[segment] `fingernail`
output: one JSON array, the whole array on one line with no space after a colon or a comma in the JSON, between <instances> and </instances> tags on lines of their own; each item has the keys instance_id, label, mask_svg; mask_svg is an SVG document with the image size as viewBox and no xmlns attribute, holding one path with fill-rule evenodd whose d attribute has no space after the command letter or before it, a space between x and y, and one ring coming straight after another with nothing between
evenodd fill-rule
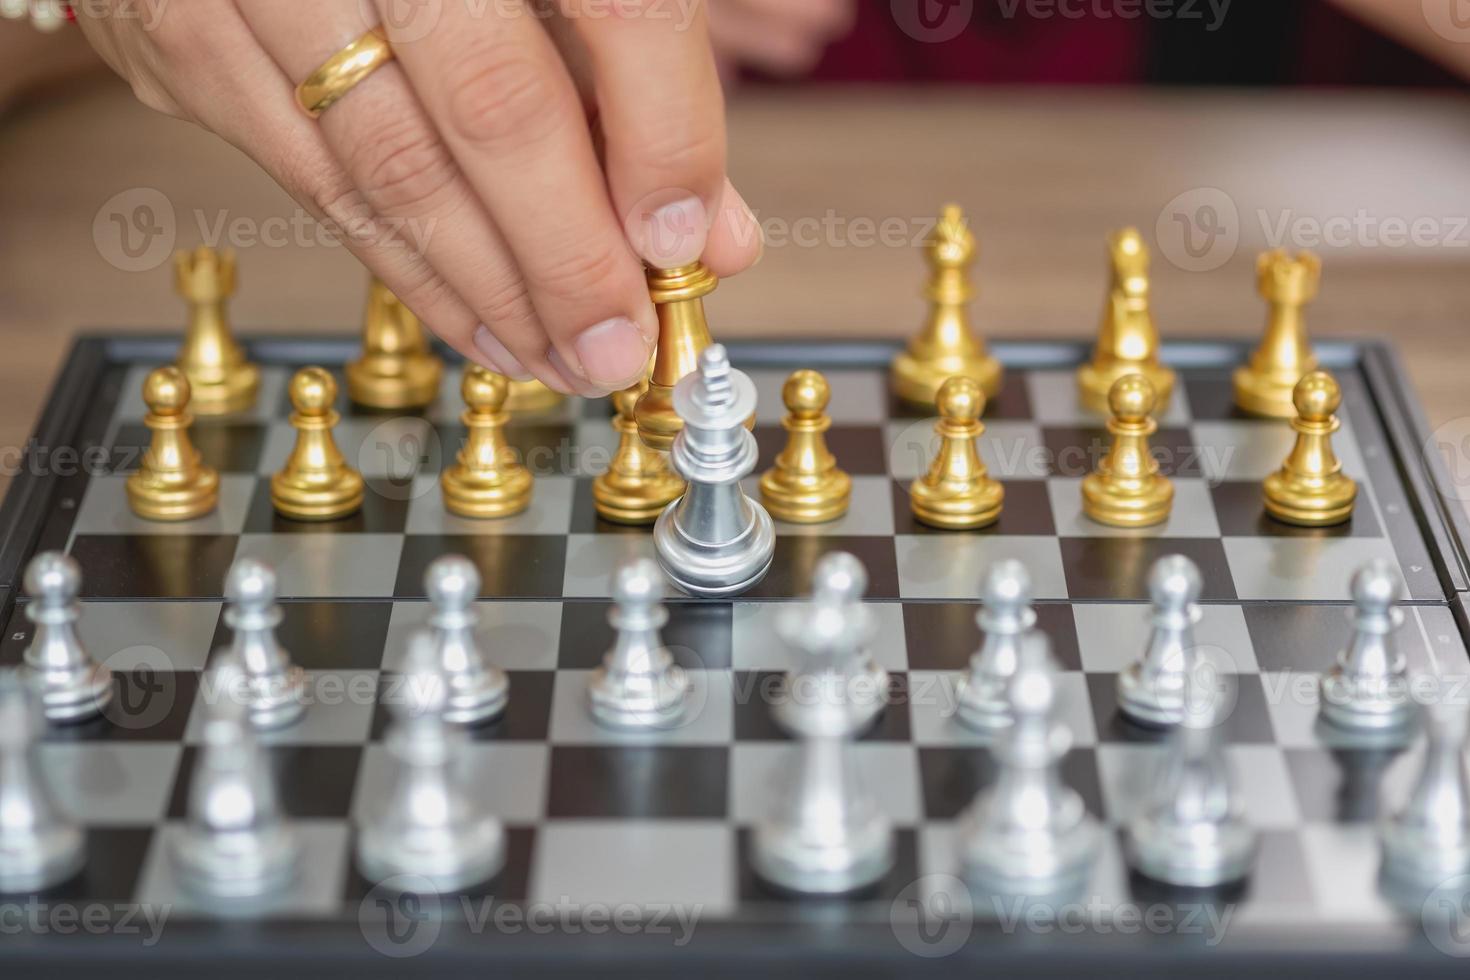
<instances>
[{"instance_id":1,"label":"fingernail","mask_svg":"<svg viewBox=\"0 0 1470 980\"><path fill-rule=\"evenodd\" d=\"M611 390L619 390L634 383L643 372L650 354L650 344L634 321L626 317L618 317L604 321L585 330L575 341L574 348L587 380L595 385Z\"/></svg>"},{"instance_id":2,"label":"fingernail","mask_svg":"<svg viewBox=\"0 0 1470 980\"><path fill-rule=\"evenodd\" d=\"M630 230L630 236L641 257L648 263L658 268L673 268L693 263L703 255L707 241L709 228L706 208L699 199L690 196L636 216L637 226Z\"/></svg>"},{"instance_id":3,"label":"fingernail","mask_svg":"<svg viewBox=\"0 0 1470 980\"><path fill-rule=\"evenodd\" d=\"M488 327L480 325L473 336L473 342L476 348L490 363L486 366L516 381L530 380L532 375L516 357L489 331Z\"/></svg>"},{"instance_id":4,"label":"fingernail","mask_svg":"<svg viewBox=\"0 0 1470 980\"><path fill-rule=\"evenodd\" d=\"M600 398L610 394L610 389L603 389L580 377L565 361L559 353L553 348L548 351L546 356L549 363L565 380L575 394L585 398Z\"/></svg>"}]
</instances>

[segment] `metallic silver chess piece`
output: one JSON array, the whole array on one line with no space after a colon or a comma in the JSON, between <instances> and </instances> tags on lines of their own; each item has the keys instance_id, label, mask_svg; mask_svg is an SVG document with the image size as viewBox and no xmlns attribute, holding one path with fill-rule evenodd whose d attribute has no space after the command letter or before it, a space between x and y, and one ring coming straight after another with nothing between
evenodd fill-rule
<instances>
[{"instance_id":1,"label":"metallic silver chess piece","mask_svg":"<svg viewBox=\"0 0 1470 980\"><path fill-rule=\"evenodd\" d=\"M1186 696L1188 704L1153 777L1144 805L1125 830L1125 854L1130 865L1144 876L1173 885L1191 887L1213 887L1242 879L1249 873L1257 850L1257 831L1244 821L1229 762L1222 748L1220 730L1226 705L1233 704L1233 675L1222 675L1213 689L1191 679Z\"/></svg>"},{"instance_id":2,"label":"metallic silver chess piece","mask_svg":"<svg viewBox=\"0 0 1470 980\"><path fill-rule=\"evenodd\" d=\"M1160 558L1149 572L1152 627L1148 644L1141 658L1128 666L1117 678L1118 708L1133 721L1148 726L1164 727L1180 724L1186 710L1185 695L1188 676L1196 667L1199 655L1193 636L1193 628L1201 616L1197 603L1201 590L1201 576L1194 562L1180 554Z\"/></svg>"},{"instance_id":3,"label":"metallic silver chess piece","mask_svg":"<svg viewBox=\"0 0 1470 980\"><path fill-rule=\"evenodd\" d=\"M1470 873L1470 775L1466 768L1467 713L1463 706L1437 705L1425 709L1426 744L1421 770L1404 807L1380 826L1386 872L1398 879L1433 887L1450 878Z\"/></svg>"},{"instance_id":4,"label":"metallic silver chess piece","mask_svg":"<svg viewBox=\"0 0 1470 980\"><path fill-rule=\"evenodd\" d=\"M289 653L278 644L275 631L282 619L282 612L277 602L277 587L275 572L262 561L243 557L231 566L225 585L225 597L228 604L224 614L225 623L234 631L231 652L245 676L246 707L249 723L257 729L271 729L291 724L300 718L305 709L305 674L293 662Z\"/></svg>"},{"instance_id":5,"label":"metallic silver chess piece","mask_svg":"<svg viewBox=\"0 0 1470 980\"><path fill-rule=\"evenodd\" d=\"M44 720L33 686L15 671L0 673L0 893L15 894L41 891L75 876L85 861L85 834L60 811L46 783L38 748Z\"/></svg>"},{"instance_id":6,"label":"metallic silver chess piece","mask_svg":"<svg viewBox=\"0 0 1470 980\"><path fill-rule=\"evenodd\" d=\"M74 626L80 615L78 596L81 584L81 571L74 559L59 552L46 552L36 556L28 565L25 575L25 588L32 598L25 606L26 615L35 625L35 635L24 656L24 665L37 687L46 719L51 722L68 723L84 721L103 712L113 699L112 673L106 666L96 663L80 642Z\"/></svg>"},{"instance_id":7,"label":"metallic silver chess piece","mask_svg":"<svg viewBox=\"0 0 1470 980\"><path fill-rule=\"evenodd\" d=\"M1027 635L1007 690L1012 725L1005 729L994 751L1000 766L996 782L980 792L960 819L959 838L964 876L985 890L1014 895L1052 894L1067 891L1087 879L1100 843L1100 831L1077 792L1063 783L1058 765L1070 747L1071 733L1056 715L1056 668L1047 638L1037 631Z\"/></svg>"},{"instance_id":8,"label":"metallic silver chess piece","mask_svg":"<svg viewBox=\"0 0 1470 980\"><path fill-rule=\"evenodd\" d=\"M588 696L591 715L601 724L620 729L657 729L675 726L683 717L690 691L690 679L661 642L660 631L669 618L663 603L663 573L652 559L640 558L620 566L614 576L612 589L614 604L608 618L616 633L615 643L589 681Z\"/></svg>"},{"instance_id":9,"label":"metallic silver chess piece","mask_svg":"<svg viewBox=\"0 0 1470 980\"><path fill-rule=\"evenodd\" d=\"M698 370L679 381L673 396L674 409L685 424L673 443L670 459L674 470L688 482L687 491L658 517L653 533L657 559L672 582L690 595L710 597L737 595L756 585L768 571L774 552L775 538L772 520L762 505L747 496L739 483L757 464L756 441L744 425L756 409L756 389L747 375L731 368L724 346L715 344L701 352Z\"/></svg>"},{"instance_id":10,"label":"metallic silver chess piece","mask_svg":"<svg viewBox=\"0 0 1470 980\"><path fill-rule=\"evenodd\" d=\"M482 584L477 568L469 559L459 555L446 555L433 561L426 571L425 586L431 609L428 621L439 665L449 683L444 718L454 724L475 725L493 720L503 715L508 703L510 682L505 671L488 661L473 631L478 617L475 602Z\"/></svg>"},{"instance_id":11,"label":"metallic silver chess piece","mask_svg":"<svg viewBox=\"0 0 1470 980\"><path fill-rule=\"evenodd\" d=\"M1408 689L1407 658L1397 649L1393 636L1402 621L1403 613L1395 604L1401 595L1402 581L1396 569L1384 559L1375 559L1357 571L1351 581L1354 633L1348 646L1338 654L1335 665L1322 677L1320 708L1323 718L1335 726L1349 731L1380 732L1404 728L1414 720L1416 707Z\"/></svg>"},{"instance_id":12,"label":"metallic silver chess piece","mask_svg":"<svg viewBox=\"0 0 1470 980\"><path fill-rule=\"evenodd\" d=\"M394 719L384 744L398 766L393 783L377 811L368 815L361 828L356 846L357 867L371 881L410 890L413 884L425 882L439 893L458 890L492 878L504 864L505 836L500 820L481 810L465 791L457 765L467 739L464 729L445 721L449 690L431 638L421 632L411 638L400 683L391 706Z\"/></svg>"},{"instance_id":13,"label":"metallic silver chess piece","mask_svg":"<svg viewBox=\"0 0 1470 980\"><path fill-rule=\"evenodd\" d=\"M775 625L778 635L798 657L798 666L785 675L782 696L771 706L774 719L789 732L806 735L853 736L872 724L888 703L889 674L872 657L869 646L876 629L873 615L861 599L867 585L867 573L855 555L836 551L823 557L814 570L812 600L788 606L778 614Z\"/></svg>"},{"instance_id":14,"label":"metallic silver chess piece","mask_svg":"<svg viewBox=\"0 0 1470 980\"><path fill-rule=\"evenodd\" d=\"M838 894L859 890L881 879L895 860L892 824L858 773L848 742L841 737L824 735L803 737L798 747L799 762L780 791L779 803L770 817L756 826L752 840L752 867L759 877L781 889L808 894Z\"/></svg>"},{"instance_id":15,"label":"metallic silver chess piece","mask_svg":"<svg viewBox=\"0 0 1470 980\"><path fill-rule=\"evenodd\" d=\"M181 883L193 893L225 899L255 898L284 890L295 878L302 844L280 813L271 761L258 741L251 718L254 705L254 682L235 653L226 653L213 664L207 689L211 694L202 731L202 749L189 786L186 827L175 840L172 854Z\"/></svg>"},{"instance_id":16,"label":"metallic silver chess piece","mask_svg":"<svg viewBox=\"0 0 1470 980\"><path fill-rule=\"evenodd\" d=\"M1034 628L1036 615L1032 605L1032 588L1029 573L1021 562L1009 558L995 563L988 571L983 588L983 603L976 619L984 635L982 646L970 659L968 672L960 678L956 693L956 717L967 726L982 732L1000 731L1011 724L1007 685L1015 672L1025 638Z\"/></svg>"}]
</instances>

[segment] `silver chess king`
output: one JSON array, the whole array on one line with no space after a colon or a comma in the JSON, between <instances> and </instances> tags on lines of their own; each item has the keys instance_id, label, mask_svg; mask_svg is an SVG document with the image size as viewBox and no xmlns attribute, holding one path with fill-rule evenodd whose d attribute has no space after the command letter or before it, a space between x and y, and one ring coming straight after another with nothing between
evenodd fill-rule
<instances>
[{"instance_id":1,"label":"silver chess king","mask_svg":"<svg viewBox=\"0 0 1470 980\"><path fill-rule=\"evenodd\" d=\"M755 439L744 425L756 409L756 392L750 377L730 366L725 347L713 344L701 353L698 370L681 379L673 394L674 408L684 424L671 449L672 466L688 483L687 491L658 517L653 533L657 559L671 580L690 595L709 597L737 595L755 586L766 574L773 558L775 541L772 519L764 508L745 494L739 482L753 471L758 457Z\"/></svg>"}]
</instances>

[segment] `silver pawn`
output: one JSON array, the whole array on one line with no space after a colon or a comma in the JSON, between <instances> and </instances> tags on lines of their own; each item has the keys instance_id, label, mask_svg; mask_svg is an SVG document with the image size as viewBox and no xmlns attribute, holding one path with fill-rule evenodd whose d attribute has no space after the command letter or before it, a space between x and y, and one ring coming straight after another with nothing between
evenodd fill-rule
<instances>
[{"instance_id":1,"label":"silver pawn","mask_svg":"<svg viewBox=\"0 0 1470 980\"><path fill-rule=\"evenodd\" d=\"M822 735L803 737L799 746L799 764L790 774L774 813L755 828L752 840L752 867L760 878L782 889L799 893L829 895L856 891L877 882L891 868L894 858L893 826L858 773L847 741L839 736Z\"/></svg>"},{"instance_id":2,"label":"silver pawn","mask_svg":"<svg viewBox=\"0 0 1470 980\"><path fill-rule=\"evenodd\" d=\"M1249 874L1257 849L1257 832L1242 818L1240 802L1220 736L1224 707L1233 703L1233 675L1220 675L1220 687L1209 688L1191 678L1186 694L1186 710L1158 766L1143 807L1125 830L1125 853L1129 864L1143 876L1169 884L1187 887L1213 887L1236 881Z\"/></svg>"},{"instance_id":3,"label":"silver pawn","mask_svg":"<svg viewBox=\"0 0 1470 980\"><path fill-rule=\"evenodd\" d=\"M994 750L1000 766L996 782L980 792L961 817L959 831L964 876L985 890L1014 895L1048 895L1070 890L1087 879L1100 843L1100 831L1077 792L1063 783L1058 765L1070 747L1072 734L1056 715L1056 668L1047 637L1034 631L1023 643L1016 670L1006 688L1012 720Z\"/></svg>"},{"instance_id":4,"label":"silver pawn","mask_svg":"<svg viewBox=\"0 0 1470 980\"><path fill-rule=\"evenodd\" d=\"M505 671L488 661L473 632L478 618L475 602L482 583L477 568L469 559L458 555L446 555L433 561L426 570L425 585L431 609L428 621L439 665L449 683L444 718L451 723L469 725L481 724L499 718L508 706L509 680Z\"/></svg>"},{"instance_id":5,"label":"silver pawn","mask_svg":"<svg viewBox=\"0 0 1470 980\"><path fill-rule=\"evenodd\" d=\"M281 816L271 762L257 740L252 719L255 684L233 651L219 658L211 669L210 689L215 692L203 725L201 754L190 783L186 825L171 850L181 882L193 893L224 899L248 899L282 891L293 881L301 852L300 840Z\"/></svg>"},{"instance_id":6,"label":"silver pawn","mask_svg":"<svg viewBox=\"0 0 1470 980\"><path fill-rule=\"evenodd\" d=\"M85 834L61 813L44 779L45 768L39 757L39 738L45 723L34 691L16 671L0 673L0 894L21 894L43 890L73 877L85 862Z\"/></svg>"},{"instance_id":7,"label":"silver pawn","mask_svg":"<svg viewBox=\"0 0 1470 980\"><path fill-rule=\"evenodd\" d=\"M424 882L439 892L455 891L493 878L504 862L505 838L501 822L478 807L465 793L456 767L467 738L463 728L449 724L443 717L449 701L447 684L431 638L421 632L410 639L399 696L390 707L395 717L384 745L397 763L395 778L381 809L366 818L357 840L356 855L359 869L368 880L407 891Z\"/></svg>"},{"instance_id":8,"label":"silver pawn","mask_svg":"<svg viewBox=\"0 0 1470 980\"><path fill-rule=\"evenodd\" d=\"M1008 559L995 563L988 572L984 585L983 604L976 619L985 636L982 646L970 659L968 673L961 677L956 692L956 717L969 727L984 732L995 732L1012 724L1006 686L1015 672L1025 637L1035 627L1036 615L1031 605L1031 579L1022 562Z\"/></svg>"},{"instance_id":9,"label":"silver pawn","mask_svg":"<svg viewBox=\"0 0 1470 980\"><path fill-rule=\"evenodd\" d=\"M771 706L774 719L790 733L806 735L853 736L872 724L888 703L889 673L876 662L868 648L877 628L871 612L861 600L868 582L865 570L855 555L837 551L821 558L815 569L812 601L785 607L776 618L776 631L787 646L798 654L800 664L785 675L783 695Z\"/></svg>"},{"instance_id":10,"label":"silver pawn","mask_svg":"<svg viewBox=\"0 0 1470 980\"><path fill-rule=\"evenodd\" d=\"M258 730L276 728L295 722L305 711L305 675L293 662L289 653L278 644L275 631L282 619L282 612L277 602L277 585L275 573L268 565L256 559L243 558L232 564L225 585L225 597L228 603L224 616L225 623L234 631L231 651L244 675L245 704L249 723Z\"/></svg>"},{"instance_id":11,"label":"silver pawn","mask_svg":"<svg viewBox=\"0 0 1470 980\"><path fill-rule=\"evenodd\" d=\"M706 597L731 596L745 592L763 579L773 559L775 540L773 522L763 506L746 495L739 482L757 465L756 441L744 425L756 409L756 389L747 375L731 368L725 348L716 343L700 354L699 369L679 381L673 394L674 409L684 423L672 446L670 460L675 471L689 483L685 493L666 508L656 521L653 534L657 559L672 582L690 595Z\"/></svg>"},{"instance_id":12,"label":"silver pawn","mask_svg":"<svg viewBox=\"0 0 1470 980\"><path fill-rule=\"evenodd\" d=\"M1195 564L1183 555L1171 555L1159 559L1150 571L1149 582L1152 627L1147 646L1141 658L1131 664L1117 677L1118 708L1133 721L1147 726L1166 727L1180 724L1186 711L1185 699L1188 676L1195 669L1198 656L1192 629L1201 616L1197 601L1201 591L1201 576Z\"/></svg>"},{"instance_id":13,"label":"silver pawn","mask_svg":"<svg viewBox=\"0 0 1470 980\"><path fill-rule=\"evenodd\" d=\"M1402 582L1394 566L1379 558L1358 569L1351 582L1354 632L1349 645L1338 654L1334 667L1321 678L1320 710L1325 719L1337 727L1351 731L1380 732L1403 728L1412 722L1416 708L1407 688L1407 660L1393 642L1393 634L1402 622L1403 612L1395 605L1401 594Z\"/></svg>"},{"instance_id":14,"label":"silver pawn","mask_svg":"<svg viewBox=\"0 0 1470 980\"><path fill-rule=\"evenodd\" d=\"M663 574L655 561L643 557L622 565L615 573L612 589L614 604L608 618L616 633L615 643L589 681L588 696L591 714L600 724L619 729L661 729L676 725L683 717L691 687L687 673L675 663L660 639L660 631L669 618L663 603Z\"/></svg>"},{"instance_id":15,"label":"silver pawn","mask_svg":"<svg viewBox=\"0 0 1470 980\"><path fill-rule=\"evenodd\" d=\"M1467 717L1464 707L1438 706L1425 708L1426 747L1420 772L1404 808L1380 825L1386 870L1396 879L1434 886L1450 878L1470 873L1470 779L1465 760Z\"/></svg>"},{"instance_id":16,"label":"silver pawn","mask_svg":"<svg viewBox=\"0 0 1470 980\"><path fill-rule=\"evenodd\" d=\"M25 576L25 588L32 598L25 606L26 615L35 625L35 635L24 656L24 663L39 691L44 715L48 721L62 723L81 722L102 713L113 700L112 673L106 666L96 663L80 642L74 625L80 616L78 597L81 584L81 571L75 559L55 551L38 554L28 565Z\"/></svg>"}]
</instances>

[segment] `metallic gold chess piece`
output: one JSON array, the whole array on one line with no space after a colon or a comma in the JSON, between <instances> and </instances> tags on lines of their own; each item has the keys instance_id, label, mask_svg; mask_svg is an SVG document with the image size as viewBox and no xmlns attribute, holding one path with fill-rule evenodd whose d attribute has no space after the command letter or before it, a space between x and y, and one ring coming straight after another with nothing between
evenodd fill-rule
<instances>
[{"instance_id":1,"label":"metallic gold chess piece","mask_svg":"<svg viewBox=\"0 0 1470 980\"><path fill-rule=\"evenodd\" d=\"M819 523L836 519L846 513L850 502L852 483L850 476L839 468L826 443L825 434L832 424L826 410L830 400L830 387L825 377L815 370L803 369L792 373L781 390L787 414L782 423L788 434L786 446L760 480L762 500L772 518L790 523Z\"/></svg>"},{"instance_id":2,"label":"metallic gold chess piece","mask_svg":"<svg viewBox=\"0 0 1470 980\"><path fill-rule=\"evenodd\" d=\"M968 377L956 377L945 382L938 392L936 405L939 415L935 430L941 441L938 451L927 473L913 482L910 489L912 512L918 521L944 529L971 529L985 527L998 520L1003 506L1004 486L989 476L975 444L985 427L979 420L984 408L985 398L978 382Z\"/></svg>"},{"instance_id":3,"label":"metallic gold chess piece","mask_svg":"<svg viewBox=\"0 0 1470 980\"><path fill-rule=\"evenodd\" d=\"M639 437L635 413L637 401L647 389L647 380L612 394L611 399L617 413L612 424L619 437L619 444L607 471L595 478L592 489L596 511L603 519L623 524L651 524L668 504L683 494L686 483L672 471L663 455L647 447Z\"/></svg>"},{"instance_id":4,"label":"metallic gold chess piece","mask_svg":"<svg viewBox=\"0 0 1470 980\"><path fill-rule=\"evenodd\" d=\"M1268 320L1263 339L1245 364L1234 372L1235 403L1242 410L1256 415L1290 418L1296 414L1293 393L1301 378L1316 369L1317 361L1312 351L1305 326L1304 307L1317 296L1321 275L1321 261L1314 253L1304 251L1294 256L1280 249L1260 254L1257 264L1258 290L1269 306Z\"/></svg>"},{"instance_id":5,"label":"metallic gold chess piece","mask_svg":"<svg viewBox=\"0 0 1470 980\"><path fill-rule=\"evenodd\" d=\"M220 479L217 471L203 463L189 436L192 417L189 411L190 386L185 373L173 365L155 369L146 377L142 394L148 410L143 422L152 433L151 445L144 454L139 469L126 480L126 490L131 510L143 519L158 521L178 521L198 518L212 511L218 503Z\"/></svg>"},{"instance_id":6,"label":"metallic gold chess piece","mask_svg":"<svg viewBox=\"0 0 1470 980\"><path fill-rule=\"evenodd\" d=\"M1149 439L1159 427L1151 416L1156 408L1156 392L1146 375L1134 374L1117 379L1109 393L1108 402L1111 414L1107 427L1113 439L1109 452L1082 484L1083 510L1088 517L1101 524L1119 527L1142 527L1157 524L1169 518L1175 489L1168 478L1160 474L1158 463L1150 454Z\"/></svg>"},{"instance_id":7,"label":"metallic gold chess piece","mask_svg":"<svg viewBox=\"0 0 1470 980\"><path fill-rule=\"evenodd\" d=\"M437 397L442 368L442 361L431 352L424 330L416 316L376 276L370 282L368 302L363 321L361 357L344 366L349 397L356 404L378 410L399 410L427 406Z\"/></svg>"},{"instance_id":8,"label":"metallic gold chess piece","mask_svg":"<svg viewBox=\"0 0 1470 980\"><path fill-rule=\"evenodd\" d=\"M211 416L239 412L252 407L260 386L259 368L247 360L244 352L232 335L225 304L236 287L236 264L233 252L201 247L192 252L182 251L175 253L175 289L189 303L189 320L176 363L187 377L192 389L192 410L199 415Z\"/></svg>"},{"instance_id":9,"label":"metallic gold chess piece","mask_svg":"<svg viewBox=\"0 0 1470 980\"><path fill-rule=\"evenodd\" d=\"M1168 407L1175 381L1174 372L1159 362L1159 336L1150 307L1149 251L1137 228L1128 227L1110 236L1109 247L1112 271L1109 294L1092 360L1078 370L1079 401L1086 408L1101 415L1109 410L1110 390L1119 379L1132 374L1144 375L1155 392L1155 411L1161 413Z\"/></svg>"},{"instance_id":10,"label":"metallic gold chess piece","mask_svg":"<svg viewBox=\"0 0 1470 980\"><path fill-rule=\"evenodd\" d=\"M333 429L341 417L334 407L338 390L336 382L330 373L320 367L307 367L295 373L289 385L289 396L293 407L290 422L297 432L296 443L284 466L271 478L271 499L275 510L284 517L305 521L325 521L345 517L357 511L363 503L365 487L362 476L347 464L334 439Z\"/></svg>"},{"instance_id":11,"label":"metallic gold chess piece","mask_svg":"<svg viewBox=\"0 0 1470 980\"><path fill-rule=\"evenodd\" d=\"M535 378L524 381L509 381L509 393L505 407L511 414L533 414L549 411L564 402L565 396L551 389Z\"/></svg>"},{"instance_id":12,"label":"metallic gold chess piece","mask_svg":"<svg viewBox=\"0 0 1470 980\"><path fill-rule=\"evenodd\" d=\"M1356 482L1344 474L1331 444L1331 437L1341 426L1335 414L1341 403L1341 390L1335 378L1323 371L1315 371L1300 379L1293 392L1295 416L1290 424L1296 435L1295 444L1280 469L1264 480L1265 508L1271 516L1286 523L1305 526L1324 526L1342 523L1350 518L1357 494Z\"/></svg>"},{"instance_id":13,"label":"metallic gold chess piece","mask_svg":"<svg viewBox=\"0 0 1470 980\"><path fill-rule=\"evenodd\" d=\"M531 472L515 460L513 451L506 441L504 431L510 416L504 407L508 396L509 383L505 377L473 364L466 364L460 390L467 408L460 417L468 433L454 463L443 470L440 481L446 510L459 516L471 518L496 518L510 516L525 510L531 501L533 481Z\"/></svg>"},{"instance_id":14,"label":"metallic gold chess piece","mask_svg":"<svg viewBox=\"0 0 1470 980\"><path fill-rule=\"evenodd\" d=\"M939 389L950 377L961 376L975 378L988 400L1000 391L1003 373L1001 363L987 352L986 345L971 325L967 307L976 293L969 276L977 253L976 241L959 206L946 205L925 252L931 273L924 293L931 306L923 329L894 361L891 372L892 389L903 401L927 407L933 406Z\"/></svg>"},{"instance_id":15,"label":"metallic gold chess piece","mask_svg":"<svg viewBox=\"0 0 1470 980\"><path fill-rule=\"evenodd\" d=\"M659 319L659 336L648 389L639 399L635 412L639 434L646 445L661 452L668 452L683 423L673 408L672 391L680 379L697 371L699 354L712 343L702 298L717 288L718 278L703 265L697 263L668 270L649 268L647 272L648 287Z\"/></svg>"}]
</instances>

